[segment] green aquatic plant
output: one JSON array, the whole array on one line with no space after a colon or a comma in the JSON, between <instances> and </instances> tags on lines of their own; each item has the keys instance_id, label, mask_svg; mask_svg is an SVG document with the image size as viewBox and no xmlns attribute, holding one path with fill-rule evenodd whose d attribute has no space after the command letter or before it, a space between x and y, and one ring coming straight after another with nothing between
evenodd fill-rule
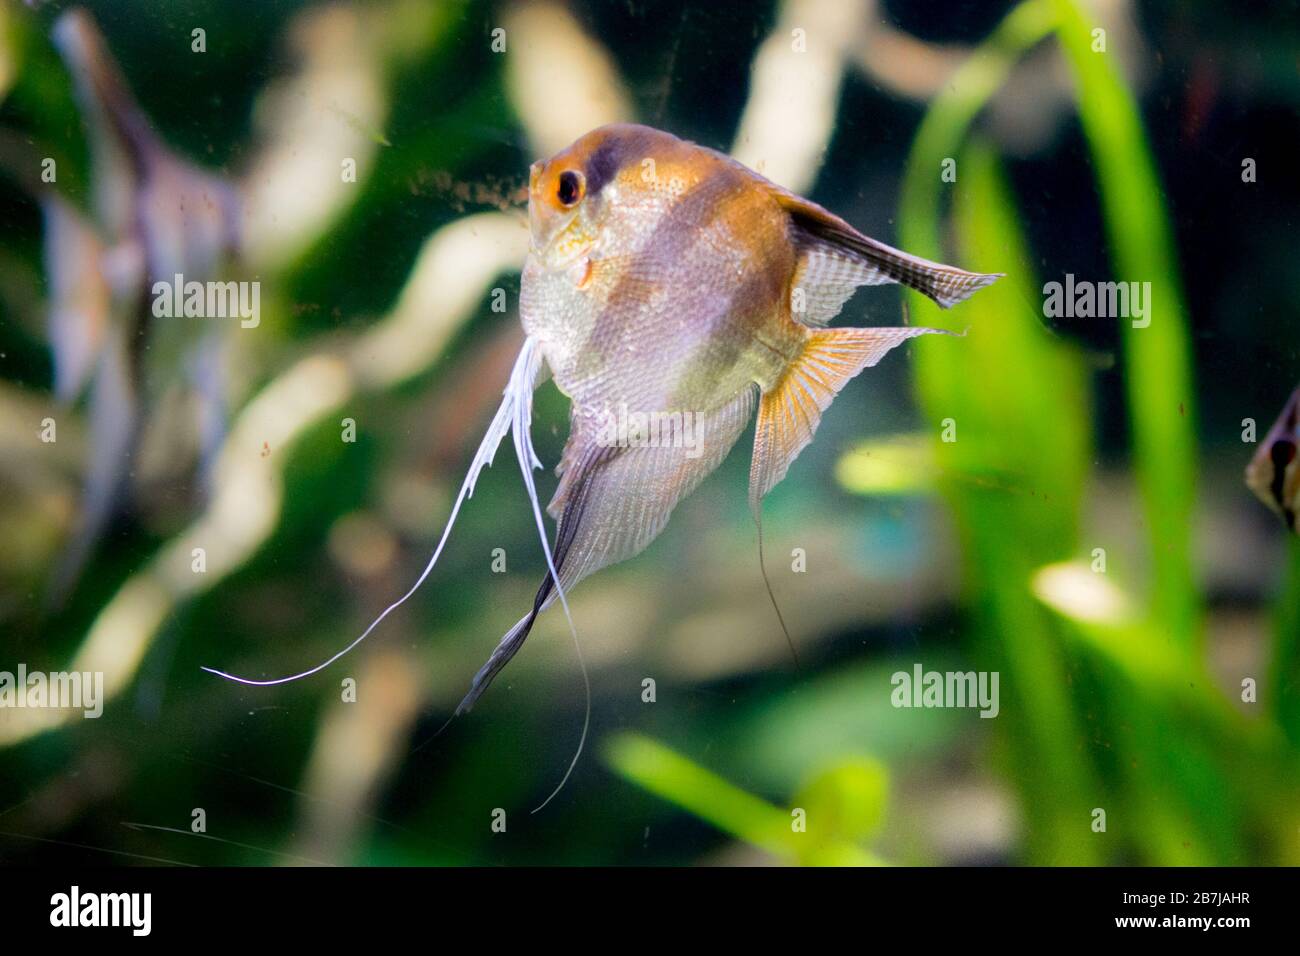
<instances>
[{"instance_id":1,"label":"green aquatic plant","mask_svg":"<svg viewBox=\"0 0 1300 956\"><path fill-rule=\"evenodd\" d=\"M794 798L788 811L753 795L652 738L632 731L608 737L603 748L605 761L617 774L717 827L732 836L784 860L812 865L882 865L884 861L861 845L878 830L885 811L888 782L887 771L879 762L865 758L842 759L813 776Z\"/></svg>"},{"instance_id":2,"label":"green aquatic plant","mask_svg":"<svg viewBox=\"0 0 1300 956\"><path fill-rule=\"evenodd\" d=\"M1014 9L931 105L914 142L902 194L901 241L924 256L940 252L941 160L960 155L961 182L953 201L959 260L976 268L1005 269L1013 276L961 318L973 329L964 355L919 342L916 369L919 393L936 435L945 423L959 423L961 441L935 443L939 482L958 523L973 621L972 653L1007 671L1002 746L1020 787L1027 825L1026 852L1031 862L1117 862L1132 858L1159 864L1239 863L1258 832L1289 833L1296 813L1284 809L1295 757L1282 752L1276 727L1243 718L1213 684L1199 639L1202 600L1190 566L1195 477L1189 335L1168 215L1136 102L1112 60L1095 47L1092 21L1070 0L1030 0ZM1095 165L1098 197L1116 273L1152 282L1154 307L1150 325L1122 323L1123 368L1137 482L1141 490L1151 581L1146 601L1132 575L1101 593L1089 578L1105 572L1105 552L1080 543L1082 491L1089 472L1088 385L1080 358L1052 340L1031 302L1040 301L1012 197L989 148L969 139L970 125L1022 54L1054 32L1074 73L1080 122ZM1273 680L1292 672L1285 638L1279 641ZM911 297L925 324L942 320L927 304ZM1275 843L1283 860L1294 840ZM1295 623L1282 612L1283 633Z\"/></svg>"}]
</instances>

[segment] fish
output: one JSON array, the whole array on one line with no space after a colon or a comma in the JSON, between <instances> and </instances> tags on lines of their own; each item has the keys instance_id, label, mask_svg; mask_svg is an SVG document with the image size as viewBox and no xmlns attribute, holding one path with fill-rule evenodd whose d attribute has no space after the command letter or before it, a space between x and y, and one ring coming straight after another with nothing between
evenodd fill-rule
<instances>
[{"instance_id":1,"label":"fish","mask_svg":"<svg viewBox=\"0 0 1300 956\"><path fill-rule=\"evenodd\" d=\"M1297 461L1297 446L1300 442L1300 386L1291 395L1279 417L1261 443L1259 449L1248 464L1245 473L1246 484L1266 505L1282 516L1288 528L1294 532L1300 532L1297 526L1297 512L1300 508L1300 465Z\"/></svg>"},{"instance_id":2,"label":"fish","mask_svg":"<svg viewBox=\"0 0 1300 956\"><path fill-rule=\"evenodd\" d=\"M439 543L417 582L355 641L315 668L290 677L242 683L274 684L315 673L349 651L420 587L437 562L459 509L510 430L548 565L530 608L501 639L454 712L467 713L523 645L539 615L559 600L577 642L565 595L590 574L639 554L663 531L676 505L725 459L752 419L756 421L749 479L749 502L761 535L761 503L813 438L823 414L847 382L910 338L947 331L922 327L830 328L829 323L859 287L900 282L947 309L997 280L1003 273L975 273L914 256L865 235L834 213L781 187L720 152L645 125L615 124L592 130L552 157L530 166L528 194L530 248L522 269L519 313L526 337L498 410L464 480ZM554 539L548 540L531 472L540 467L529 436L533 392L548 376L570 401L570 431L557 468L558 484L546 510L555 523Z\"/></svg>"},{"instance_id":3,"label":"fish","mask_svg":"<svg viewBox=\"0 0 1300 956\"><path fill-rule=\"evenodd\" d=\"M51 36L67 68L86 129L93 160L93 220L85 219L55 193L43 195L47 268L52 278L50 329L59 398L70 404L90 384L90 457L76 527L54 571L44 600L48 609L62 606L71 594L112 519L124 506L147 429L156 428L161 398L181 378L200 404L201 472L204 484L210 482L225 416L226 399L221 375L202 373L218 365L229 349L227 330L215 329L196 336L191 325L153 321L148 292L158 280L169 282L178 274L204 279L221 277L240 252L241 199L232 181L194 165L170 150L134 97L94 18L76 7L60 15Z\"/></svg>"}]
</instances>

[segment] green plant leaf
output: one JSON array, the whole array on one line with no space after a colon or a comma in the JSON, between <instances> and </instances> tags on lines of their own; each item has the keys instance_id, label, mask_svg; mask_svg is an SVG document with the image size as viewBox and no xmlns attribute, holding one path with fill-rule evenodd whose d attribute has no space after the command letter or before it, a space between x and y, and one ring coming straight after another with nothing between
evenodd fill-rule
<instances>
[{"instance_id":1,"label":"green plant leaf","mask_svg":"<svg viewBox=\"0 0 1300 956\"><path fill-rule=\"evenodd\" d=\"M812 827L798 832L792 825L794 815L750 794L657 741L638 733L619 733L606 740L603 750L606 762L619 775L739 839L789 861L798 861L818 865L881 865L880 859L854 844L840 840L823 830L821 836ZM874 800L878 789L868 782L860 768L821 786L818 808L843 803L845 788ZM875 810L869 806L857 817L849 820L842 811L829 810L831 821L860 826L871 819ZM825 788L836 788L836 796L826 796Z\"/></svg>"}]
</instances>

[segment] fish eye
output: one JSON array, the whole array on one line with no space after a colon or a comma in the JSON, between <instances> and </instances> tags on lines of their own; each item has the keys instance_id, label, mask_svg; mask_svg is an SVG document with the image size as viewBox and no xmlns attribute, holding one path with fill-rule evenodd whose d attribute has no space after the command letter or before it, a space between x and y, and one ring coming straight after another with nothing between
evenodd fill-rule
<instances>
[{"instance_id":1,"label":"fish eye","mask_svg":"<svg viewBox=\"0 0 1300 956\"><path fill-rule=\"evenodd\" d=\"M585 179L580 172L573 170L565 170L558 178L557 198L564 207L574 206L583 196L585 185Z\"/></svg>"}]
</instances>

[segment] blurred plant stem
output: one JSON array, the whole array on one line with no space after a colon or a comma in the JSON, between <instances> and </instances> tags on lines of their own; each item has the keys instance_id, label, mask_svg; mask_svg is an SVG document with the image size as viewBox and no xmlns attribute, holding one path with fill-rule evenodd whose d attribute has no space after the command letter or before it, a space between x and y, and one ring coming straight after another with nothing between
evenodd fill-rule
<instances>
[{"instance_id":1,"label":"blurred plant stem","mask_svg":"<svg viewBox=\"0 0 1300 956\"><path fill-rule=\"evenodd\" d=\"M1085 739L1068 695L1060 693L1069 681L1051 619L1024 586L1037 566L1070 556L1076 544L1079 505L1088 456L1085 383L1079 360L1052 341L1026 303L1038 297L1014 208L992 153L973 147L959 162L958 215L964 265L981 270L1005 270L1012 274L964 306L963 320L972 328L962 353L918 343L916 366L921 399L935 428L951 420L958 440L936 444L944 491L954 508L966 555L966 589L975 601L975 654L1005 672L1005 685L1015 701L1004 706L1002 743L1012 764L1020 770L1028 857L1037 863L1097 863L1100 850L1086 823L1099 791L1088 761L1078 759ZM943 259L939 234L942 162L959 154L971 122L1004 81L1018 58L1052 31L1055 17L1050 3L1032 0L1017 7L958 71L951 84L934 100L920 127L909 158L901 201L900 240L910 252ZM928 301L912 295L913 307L938 319Z\"/></svg>"},{"instance_id":2,"label":"blurred plant stem","mask_svg":"<svg viewBox=\"0 0 1300 956\"><path fill-rule=\"evenodd\" d=\"M994 155L987 147L973 146L961 154L956 216L963 264L978 269L1006 269L1010 275L966 305L963 318L972 327L961 348L917 348L916 367L922 401L936 430L952 425L955 440L935 442L942 487L953 506L966 558L965 588L974 604L973 650L976 661L1004 674L1003 742L1013 765L1019 768L1030 858L1041 863L1097 863L1098 845L1087 828L1089 809L1097 804L1098 784L1087 761L1079 758L1086 739L1068 694L1060 692L1070 681L1053 621L1025 587L1036 567L1072 556L1076 548L1082 487L1090 452L1085 381L1080 358L1051 339L1024 302L1036 292L1014 206ZM921 255L938 257L937 222L912 213L922 203L909 191L903 199L903 245ZM937 191L939 162L914 156L915 164L934 171L923 183L926 190Z\"/></svg>"},{"instance_id":3,"label":"blurred plant stem","mask_svg":"<svg viewBox=\"0 0 1300 956\"><path fill-rule=\"evenodd\" d=\"M940 259L941 163L962 155L953 208L962 264L983 271L1005 269L1010 276L962 309L972 331L959 362L944 342L917 342L917 375L922 400L935 428L949 425L967 438L936 443L942 487L952 504L965 549L967 585L976 604L975 651L1007 668L1009 734L1001 736L1022 780L1029 857L1039 862L1093 862L1131 847L1156 864L1236 863L1252 830L1285 836L1295 814L1284 809L1290 780L1277 761L1281 739L1272 725L1242 719L1212 685L1199 639L1201 602L1191 558L1195 452L1191 413L1192 374L1186 317L1167 212L1136 102L1105 51L1105 37L1070 0L1031 0L1015 8L930 107L912 149L902 195L901 242L914 253ZM977 144L961 152L970 125L1023 52L1054 31L1074 71L1082 126L1097 170L1097 186L1115 271L1126 281L1150 281L1155 308L1141 328L1121 317L1133 451L1153 567L1149 608L1097 619L1099 591L1088 579L1105 572L1105 549L1091 549L1093 563L1048 581L1041 572L1076 549L1082 487L1089 470L1086 381L1081 365L1050 340L1034 303L1041 302L1009 192L992 153ZM1293 556L1274 668L1278 692L1295 673L1300 575ZM1086 824L1100 811L1110 814L1112 835ZM1060 616L1050 616L1030 598L1032 583ZM1242 794L1230 782L1245 773L1259 784ZM942 322L929 302L912 295L913 307ZM1058 652L1071 645L1086 655L1062 659ZM1278 717L1295 734L1295 716L1283 711Z\"/></svg>"},{"instance_id":4,"label":"blurred plant stem","mask_svg":"<svg viewBox=\"0 0 1300 956\"><path fill-rule=\"evenodd\" d=\"M941 211L941 196L938 181L942 160L955 156L972 122L1003 84L1015 64L1024 53L1045 38L1054 28L1056 19L1051 0L1028 0L1012 10L996 29L957 70L943 92L932 101L918 129L904 172L901 207L906 214L900 226L900 235L914 237L911 241L928 240L929 250L909 247L910 251L938 256L940 245L937 232Z\"/></svg>"},{"instance_id":5,"label":"blurred plant stem","mask_svg":"<svg viewBox=\"0 0 1300 956\"><path fill-rule=\"evenodd\" d=\"M837 833L823 831L824 822L815 815L805 820L805 829L795 830L796 811L786 811L750 794L650 737L628 731L607 738L603 750L607 764L625 779L701 818L727 833L788 862L797 862L812 865L885 865L883 860Z\"/></svg>"},{"instance_id":6,"label":"blurred plant stem","mask_svg":"<svg viewBox=\"0 0 1300 956\"><path fill-rule=\"evenodd\" d=\"M1098 173L1098 187L1117 274L1127 281L1151 281L1154 316L1146 328L1123 322L1129 404L1132 419L1135 461L1148 523L1154 581L1154 613L1176 639L1191 647L1199 630L1199 597L1192 570L1191 523L1194 498L1194 442L1190 352L1184 307L1169 221L1160 199L1162 191L1136 102L1107 53L1093 51L1093 29L1073 0L1030 0L1017 6L955 74L949 86L931 105L917 133L904 181L904 237L939 222L941 196L937 184L939 163L955 155L972 121L1003 83L1020 56L1055 30L1076 76L1079 114ZM917 252L940 257L937 236L924 247L902 243Z\"/></svg>"},{"instance_id":7,"label":"blurred plant stem","mask_svg":"<svg viewBox=\"0 0 1300 956\"><path fill-rule=\"evenodd\" d=\"M1295 747L1300 746L1300 536L1289 534L1287 544L1287 560L1283 585L1277 602L1275 646L1267 692L1273 699L1272 712L1291 745Z\"/></svg>"},{"instance_id":8,"label":"blurred plant stem","mask_svg":"<svg viewBox=\"0 0 1300 956\"><path fill-rule=\"evenodd\" d=\"M1106 232L1117 276L1124 281L1151 281L1148 324L1141 328L1121 320L1127 369L1125 374L1136 470L1144 501L1154 578L1154 611L1157 619L1180 644L1193 648L1199 641L1200 597L1193 570L1192 535L1195 489L1194 391L1187 319L1170 222L1161 198L1164 194L1136 101L1104 47L1104 30L1098 39L1096 21L1089 22L1078 2L1054 0L1058 37L1075 74L1079 115L1096 170Z\"/></svg>"}]
</instances>

